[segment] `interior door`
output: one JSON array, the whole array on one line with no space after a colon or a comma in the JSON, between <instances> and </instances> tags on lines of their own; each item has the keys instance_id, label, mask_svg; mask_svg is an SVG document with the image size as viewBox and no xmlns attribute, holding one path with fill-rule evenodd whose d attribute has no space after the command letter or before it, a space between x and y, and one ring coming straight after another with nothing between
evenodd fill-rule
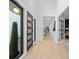
<instances>
[{"instance_id":1,"label":"interior door","mask_svg":"<svg viewBox=\"0 0 79 59\"><path fill-rule=\"evenodd\" d=\"M64 39L64 35L65 27L65 23L64 19L61 19L61 39Z\"/></svg>"},{"instance_id":2,"label":"interior door","mask_svg":"<svg viewBox=\"0 0 79 59\"><path fill-rule=\"evenodd\" d=\"M28 11L27 14L27 52L33 44L33 17Z\"/></svg>"},{"instance_id":3,"label":"interior door","mask_svg":"<svg viewBox=\"0 0 79 59\"><path fill-rule=\"evenodd\" d=\"M63 40L64 39L64 35L65 27L65 22L63 18L62 18L60 19L59 20L59 41Z\"/></svg>"},{"instance_id":4,"label":"interior door","mask_svg":"<svg viewBox=\"0 0 79 59\"><path fill-rule=\"evenodd\" d=\"M10 35L9 40L10 38L9 42L10 40L9 45L9 58L12 59L18 59L23 53L23 10L22 6L19 5L16 1L12 0L10 0L9 3L9 37ZM15 30L16 30L16 31L15 32ZM17 34L17 35L16 36L16 34Z\"/></svg>"},{"instance_id":5,"label":"interior door","mask_svg":"<svg viewBox=\"0 0 79 59\"><path fill-rule=\"evenodd\" d=\"M34 19L34 41L36 41L36 19Z\"/></svg>"},{"instance_id":6,"label":"interior door","mask_svg":"<svg viewBox=\"0 0 79 59\"><path fill-rule=\"evenodd\" d=\"M65 19L65 39L67 39L68 41L69 37L69 19Z\"/></svg>"}]
</instances>

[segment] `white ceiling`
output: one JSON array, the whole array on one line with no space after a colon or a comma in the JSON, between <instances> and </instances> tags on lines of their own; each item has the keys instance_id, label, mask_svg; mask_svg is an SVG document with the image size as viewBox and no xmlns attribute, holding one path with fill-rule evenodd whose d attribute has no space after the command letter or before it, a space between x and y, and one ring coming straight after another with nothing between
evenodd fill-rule
<instances>
[{"instance_id":1,"label":"white ceiling","mask_svg":"<svg viewBox=\"0 0 79 59\"><path fill-rule=\"evenodd\" d=\"M56 11L57 4L57 0L36 0L36 12L37 18L39 16L38 20L39 18L39 20L43 20L43 25L45 26L49 26L53 19L56 13L55 11Z\"/></svg>"},{"instance_id":2,"label":"white ceiling","mask_svg":"<svg viewBox=\"0 0 79 59\"><path fill-rule=\"evenodd\" d=\"M50 16L55 15L56 8L57 2L57 0L36 0L36 14L39 15L43 15L44 16L45 15Z\"/></svg>"},{"instance_id":3,"label":"white ceiling","mask_svg":"<svg viewBox=\"0 0 79 59\"><path fill-rule=\"evenodd\" d=\"M59 0L35 0L35 3L36 3L36 15L40 17L38 18L40 20L40 19L43 19L43 25L49 26L52 20L53 20L53 17L55 17L57 14L58 13L64 9L66 3L67 4L67 0L65 0L63 1L63 0L61 0L59 1ZM63 12L63 14L61 16L62 16L66 18L67 17L68 18L69 15L68 14L69 12L68 12L68 9L66 11ZM43 17L43 16L46 16L46 17ZM50 16L52 16L51 18ZM58 10L58 9L60 9ZM61 10L59 11L59 10Z\"/></svg>"},{"instance_id":4,"label":"white ceiling","mask_svg":"<svg viewBox=\"0 0 79 59\"><path fill-rule=\"evenodd\" d=\"M53 17L54 16L55 18L56 14L58 16L62 13L63 9L64 11L65 9L68 4L68 0L17 0L24 3L21 3L25 6L23 7L26 7L27 10L30 11L33 16L38 20L41 20L37 22L41 23L40 22L47 25L50 24L51 20L46 19L44 20L43 21L43 16L52 16ZM65 14L63 13L62 15L67 15L69 13ZM47 17L49 18L51 17ZM66 16L66 17L67 17L68 16Z\"/></svg>"}]
</instances>

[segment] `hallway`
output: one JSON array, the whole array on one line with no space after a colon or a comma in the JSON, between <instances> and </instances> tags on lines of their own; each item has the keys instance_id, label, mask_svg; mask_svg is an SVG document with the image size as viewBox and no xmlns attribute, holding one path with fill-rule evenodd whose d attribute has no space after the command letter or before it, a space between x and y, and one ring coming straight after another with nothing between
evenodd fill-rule
<instances>
[{"instance_id":1,"label":"hallway","mask_svg":"<svg viewBox=\"0 0 79 59\"><path fill-rule=\"evenodd\" d=\"M34 1L26 0L22 0L24 1L18 0L10 0L9 3L10 7L9 5L9 16L10 14L9 19L10 19L9 22L10 27L9 30L10 38L9 36L10 45L11 45L9 57L13 57L11 58L10 59L14 58L12 59L69 59L69 5L68 0L32 0ZM13 28L13 24L17 23L15 24L18 24L14 27ZM16 34L15 32L14 34L15 31L11 31L13 30L16 29ZM46 34L46 33L51 33L47 35ZM13 36L15 35L16 37ZM14 50L13 48L14 46Z\"/></svg>"},{"instance_id":2,"label":"hallway","mask_svg":"<svg viewBox=\"0 0 79 59\"><path fill-rule=\"evenodd\" d=\"M60 44L56 44L53 39L52 39L50 35L48 35L44 37L43 41L38 42L34 44L31 48L31 50L30 48L27 54L24 58L25 59L68 59L68 53L69 55L68 50L68 46L66 45Z\"/></svg>"}]
</instances>

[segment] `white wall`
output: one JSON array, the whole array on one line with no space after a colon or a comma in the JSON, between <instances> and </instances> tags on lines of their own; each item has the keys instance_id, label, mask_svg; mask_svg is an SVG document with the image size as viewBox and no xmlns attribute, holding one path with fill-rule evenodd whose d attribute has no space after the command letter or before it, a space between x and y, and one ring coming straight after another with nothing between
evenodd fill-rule
<instances>
[{"instance_id":1,"label":"white wall","mask_svg":"<svg viewBox=\"0 0 79 59\"><path fill-rule=\"evenodd\" d=\"M57 0L57 4L56 11L57 9L56 13L56 17L58 17L69 5L69 0Z\"/></svg>"}]
</instances>

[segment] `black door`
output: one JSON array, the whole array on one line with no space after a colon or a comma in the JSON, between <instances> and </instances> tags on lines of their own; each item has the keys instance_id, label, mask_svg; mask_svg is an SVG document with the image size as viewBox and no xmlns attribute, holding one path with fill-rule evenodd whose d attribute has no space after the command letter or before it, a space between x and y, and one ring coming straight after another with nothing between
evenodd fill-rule
<instances>
[{"instance_id":1,"label":"black door","mask_svg":"<svg viewBox=\"0 0 79 59\"><path fill-rule=\"evenodd\" d=\"M34 41L36 41L36 19L34 19Z\"/></svg>"},{"instance_id":2,"label":"black door","mask_svg":"<svg viewBox=\"0 0 79 59\"><path fill-rule=\"evenodd\" d=\"M19 58L23 53L23 10L22 6L21 6L16 2L18 1L13 0L9 0L9 36L10 34L9 40L10 38L9 47L9 55L10 59L19 59Z\"/></svg>"},{"instance_id":3,"label":"black door","mask_svg":"<svg viewBox=\"0 0 79 59\"><path fill-rule=\"evenodd\" d=\"M33 17L28 11L27 14L27 52L33 44Z\"/></svg>"}]
</instances>

